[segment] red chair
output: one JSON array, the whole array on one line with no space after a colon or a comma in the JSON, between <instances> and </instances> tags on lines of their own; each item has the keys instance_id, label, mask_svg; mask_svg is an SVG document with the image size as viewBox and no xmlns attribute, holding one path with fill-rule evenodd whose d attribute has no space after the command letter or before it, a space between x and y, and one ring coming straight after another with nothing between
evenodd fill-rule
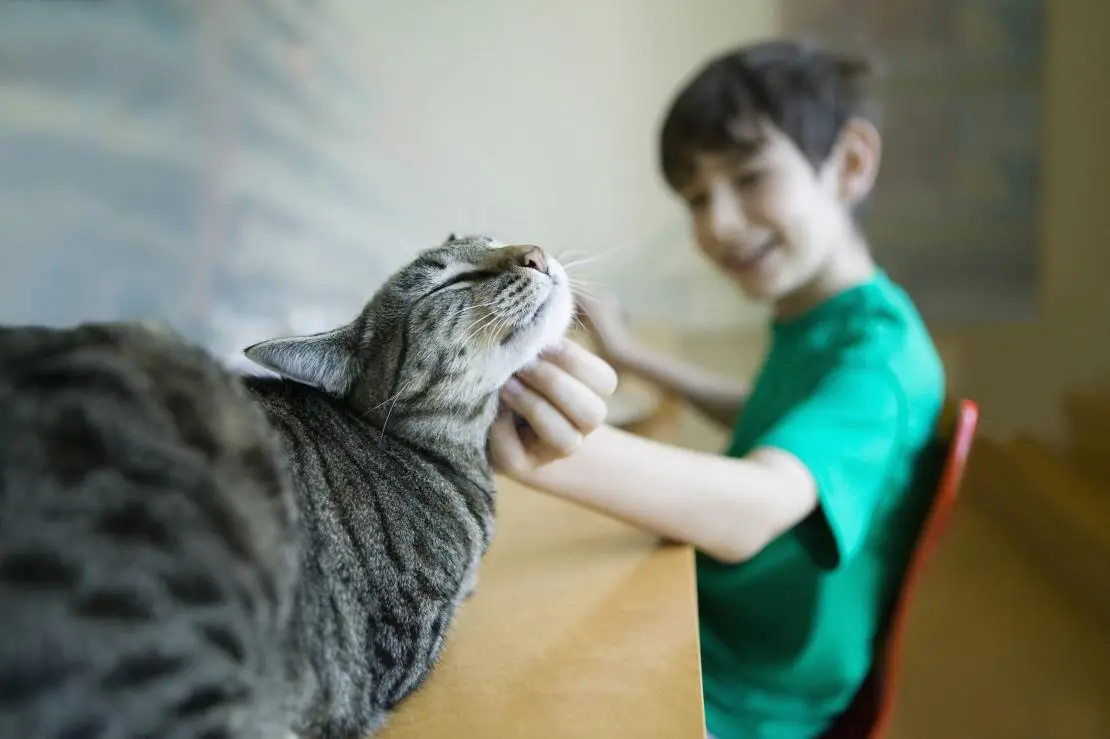
<instances>
[{"instance_id":1,"label":"red chair","mask_svg":"<svg viewBox=\"0 0 1110 739\"><path fill-rule=\"evenodd\" d=\"M900 661L909 607L916 584L944 531L955 503L977 427L979 412L975 402L964 400L946 402L938 427L937 441L942 445L943 463L940 468L936 494L925 518L896 599L881 637L872 668L853 700L821 739L882 739L887 733L896 694L900 670Z\"/></svg>"}]
</instances>

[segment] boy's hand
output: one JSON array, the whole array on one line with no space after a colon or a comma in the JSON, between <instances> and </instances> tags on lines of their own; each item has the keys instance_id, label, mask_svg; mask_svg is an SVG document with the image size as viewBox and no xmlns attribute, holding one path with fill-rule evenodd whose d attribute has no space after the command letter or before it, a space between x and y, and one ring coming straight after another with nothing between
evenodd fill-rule
<instances>
[{"instance_id":1,"label":"boy's hand","mask_svg":"<svg viewBox=\"0 0 1110 739\"><path fill-rule=\"evenodd\" d=\"M578 449L584 438L603 424L607 410L606 398L616 390L617 374L607 363L577 344L567 340L559 349L547 352L533 365L519 373L507 383L501 394L502 407L491 433L489 447L490 460L495 470L513 476L521 476L548 462L568 456Z\"/></svg>"},{"instance_id":2,"label":"boy's hand","mask_svg":"<svg viewBox=\"0 0 1110 739\"><path fill-rule=\"evenodd\" d=\"M595 337L598 344L598 350L605 359L616 364L623 364L634 349L634 341L627 327L621 310L616 300L609 296L601 297L576 296L580 315Z\"/></svg>"}]
</instances>

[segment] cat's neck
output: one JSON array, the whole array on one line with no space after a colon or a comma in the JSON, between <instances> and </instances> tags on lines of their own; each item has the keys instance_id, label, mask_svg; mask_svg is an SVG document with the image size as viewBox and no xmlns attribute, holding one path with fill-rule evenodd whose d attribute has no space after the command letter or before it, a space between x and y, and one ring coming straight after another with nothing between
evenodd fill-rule
<instances>
[{"instance_id":1,"label":"cat's neck","mask_svg":"<svg viewBox=\"0 0 1110 739\"><path fill-rule=\"evenodd\" d=\"M488 470L486 447L489 434L497 413L497 396L492 396L465 408L456 407L433 411L422 409L395 408L390 412L374 414L373 421L383 433L412 447L439 455L449 452L452 458L464 459L471 465Z\"/></svg>"},{"instance_id":2,"label":"cat's neck","mask_svg":"<svg viewBox=\"0 0 1110 739\"><path fill-rule=\"evenodd\" d=\"M312 407L333 409L325 416L344 416L368 431L368 443L380 444L385 437L432 457L450 459L461 471L487 478L491 475L486 449L489 432L497 413L497 396L492 394L475 402L431 409L403 402L375 403L368 406L337 399L316 388L282 378L243 377L249 391L264 405L275 403L289 408L305 422L315 414L303 412ZM359 411L359 405L367 409Z\"/></svg>"}]
</instances>

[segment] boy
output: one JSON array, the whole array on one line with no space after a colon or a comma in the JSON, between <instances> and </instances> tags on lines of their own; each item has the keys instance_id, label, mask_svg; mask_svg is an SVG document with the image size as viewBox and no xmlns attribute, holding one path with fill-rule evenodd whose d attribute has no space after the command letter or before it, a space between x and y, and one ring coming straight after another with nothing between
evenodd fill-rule
<instances>
[{"instance_id":1,"label":"boy","mask_svg":"<svg viewBox=\"0 0 1110 739\"><path fill-rule=\"evenodd\" d=\"M751 298L771 304L771 347L750 392L635 346L613 314L599 305L585 306L605 357L619 369L638 373L681 395L712 418L735 427L725 457L657 444L598 424L598 400L613 389L597 359L570 345L506 385L503 403L527 420L531 429L518 436L510 419L500 418L491 437L491 457L499 469L523 482L696 547L701 646L708 730L719 739L809 739L819 736L850 701L871 664L873 641L905 566L929 492L916 484L914 473L933 432L944 394L943 367L912 301L877 268L852 215L869 194L879 165L880 135L865 115L860 64L788 41L770 41L725 54L706 65L675 98L661 130L661 164L666 181L688 206L699 249Z\"/></svg>"}]
</instances>

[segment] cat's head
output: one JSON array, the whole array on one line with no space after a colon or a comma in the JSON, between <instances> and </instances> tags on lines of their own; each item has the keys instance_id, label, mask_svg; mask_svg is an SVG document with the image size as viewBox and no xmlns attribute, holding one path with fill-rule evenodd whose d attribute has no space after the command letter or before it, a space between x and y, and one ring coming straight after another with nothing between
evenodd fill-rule
<instances>
[{"instance_id":1,"label":"cat's head","mask_svg":"<svg viewBox=\"0 0 1110 739\"><path fill-rule=\"evenodd\" d=\"M307 336L274 339L251 346L244 351L251 360L290 379L318 387L333 396L344 398L371 415L380 406L381 415L448 412L453 407L460 413L487 403L511 375L534 361L542 350L560 342L573 316L573 299L567 274L555 258L536 245L507 245L485 236L456 237L453 233L442 245L427 250L389 277L355 321L331 331Z\"/></svg>"}]
</instances>

